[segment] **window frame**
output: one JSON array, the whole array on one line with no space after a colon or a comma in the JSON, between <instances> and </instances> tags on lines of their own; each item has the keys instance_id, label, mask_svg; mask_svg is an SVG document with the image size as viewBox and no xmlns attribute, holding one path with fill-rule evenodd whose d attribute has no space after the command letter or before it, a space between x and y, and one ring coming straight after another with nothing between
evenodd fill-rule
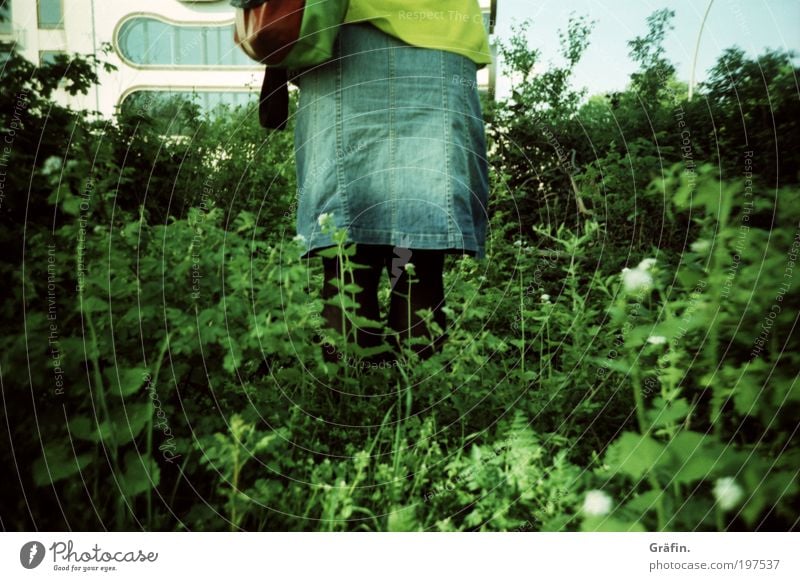
<instances>
[{"instance_id":1,"label":"window frame","mask_svg":"<svg viewBox=\"0 0 800 581\"><path fill-rule=\"evenodd\" d=\"M139 20L145 20L157 21L174 29L195 27L203 30L202 57L207 62L213 51L209 50L208 40L211 36L210 31L214 30L220 43L224 37L226 28L233 26L235 22L233 18L220 21L193 21L173 20L154 13L134 13L128 15L117 23L112 35L112 45L115 52L126 65L141 70L211 70L215 71L232 69L240 71L263 70L263 65L249 59L233 42L233 29L230 30L231 52L239 51L246 61L241 64L229 63L209 64L179 64L175 62L180 51L175 37L180 35L170 34L168 41L171 53L170 57L171 63L165 64L161 63L155 64L136 62L125 52L122 42L126 26L132 26L132 22ZM224 48L221 44L217 49L222 60ZM149 28L144 24L145 31Z\"/></svg>"},{"instance_id":2,"label":"window frame","mask_svg":"<svg viewBox=\"0 0 800 581\"><path fill-rule=\"evenodd\" d=\"M46 30L59 30L64 29L64 0L48 0L58 3L59 7L60 20L56 23L42 23L42 13L41 9L42 5L42 0L37 0L36 4L37 6L37 25L39 29Z\"/></svg>"},{"instance_id":3,"label":"window frame","mask_svg":"<svg viewBox=\"0 0 800 581\"><path fill-rule=\"evenodd\" d=\"M48 58L51 55L68 55L69 53L63 50L44 49L38 51L39 65L40 67L44 64L51 64L44 59Z\"/></svg>"},{"instance_id":4,"label":"window frame","mask_svg":"<svg viewBox=\"0 0 800 581\"><path fill-rule=\"evenodd\" d=\"M218 103L210 107L210 99L212 95L223 94L230 94L245 95L249 97L237 105L250 105L257 106L259 98L259 91L231 86L227 87L211 86L190 86L186 87L176 86L138 85L125 90L116 103L117 110L122 111L125 102L128 98L137 93L163 93L169 97L176 96L180 93L185 93L185 96L194 95L198 100L190 99L198 105L204 113L211 114Z\"/></svg>"}]
</instances>

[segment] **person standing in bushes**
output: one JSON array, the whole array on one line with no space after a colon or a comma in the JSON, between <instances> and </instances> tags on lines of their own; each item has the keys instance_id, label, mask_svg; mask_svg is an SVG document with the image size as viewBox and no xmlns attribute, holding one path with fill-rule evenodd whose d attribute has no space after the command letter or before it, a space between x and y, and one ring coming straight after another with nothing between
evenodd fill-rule
<instances>
[{"instance_id":1,"label":"person standing in bushes","mask_svg":"<svg viewBox=\"0 0 800 581\"><path fill-rule=\"evenodd\" d=\"M299 194L297 221L298 238L305 243L304 259L334 245L332 230L347 230L347 241L356 245L350 261L360 265L344 282L357 284L362 290L355 295L358 315L377 322L381 319L377 291L385 268L392 288L386 323L400 338L428 336L432 341L416 351L425 357L436 351L447 333L435 337L416 311L430 309L439 328L445 330L443 269L446 252L484 258L487 221L488 173L484 128L475 72L491 62L487 33L477 0L352 0L335 44L333 59L322 65L290 73L291 80L300 88L295 130L295 148ZM357 326L341 306L326 304L322 313L327 326L354 336L361 347L379 346L384 339L378 329ZM322 257L324 271L323 300L337 296L342 257ZM324 348L326 360L335 360L336 354Z\"/></svg>"}]
</instances>

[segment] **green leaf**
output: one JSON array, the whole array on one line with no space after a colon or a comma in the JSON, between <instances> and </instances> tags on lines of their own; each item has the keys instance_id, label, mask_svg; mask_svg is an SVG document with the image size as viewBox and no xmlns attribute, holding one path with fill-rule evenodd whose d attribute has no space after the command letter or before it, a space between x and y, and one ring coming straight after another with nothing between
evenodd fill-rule
<instances>
[{"instance_id":1,"label":"green leaf","mask_svg":"<svg viewBox=\"0 0 800 581\"><path fill-rule=\"evenodd\" d=\"M412 507L394 507L389 514L388 518L387 529L390 532L410 532L418 530L415 514L415 509Z\"/></svg>"},{"instance_id":2,"label":"green leaf","mask_svg":"<svg viewBox=\"0 0 800 581\"><path fill-rule=\"evenodd\" d=\"M121 233L122 237L140 237L140 230L142 227L142 223L136 220L132 220L122 228Z\"/></svg>"},{"instance_id":3,"label":"green leaf","mask_svg":"<svg viewBox=\"0 0 800 581\"><path fill-rule=\"evenodd\" d=\"M762 385L754 375L745 374L740 379L735 386L733 390L733 396L734 406L737 412L743 415L752 415L758 411L757 401L762 393Z\"/></svg>"},{"instance_id":4,"label":"green leaf","mask_svg":"<svg viewBox=\"0 0 800 581\"><path fill-rule=\"evenodd\" d=\"M67 194L64 198L61 204L62 211L66 214L77 216L80 212L80 208L81 200L77 197L70 194Z\"/></svg>"},{"instance_id":5,"label":"green leaf","mask_svg":"<svg viewBox=\"0 0 800 581\"><path fill-rule=\"evenodd\" d=\"M703 280L704 275L701 271L687 267L677 270L676 276L682 287L689 292L694 289L700 280Z\"/></svg>"},{"instance_id":6,"label":"green leaf","mask_svg":"<svg viewBox=\"0 0 800 581\"><path fill-rule=\"evenodd\" d=\"M125 472L120 479L120 483L127 496L131 497L145 492L151 488L157 487L160 480L160 469L152 457L145 455L139 455L135 450L130 450L125 457Z\"/></svg>"},{"instance_id":7,"label":"green leaf","mask_svg":"<svg viewBox=\"0 0 800 581\"><path fill-rule=\"evenodd\" d=\"M358 302L352 299L349 294L340 294L340 293L324 301L324 304L333 306L339 309L343 309L347 311L349 315L357 310L359 306Z\"/></svg>"},{"instance_id":8,"label":"green leaf","mask_svg":"<svg viewBox=\"0 0 800 581\"><path fill-rule=\"evenodd\" d=\"M655 509L660 496L663 496L663 491L657 490L648 490L647 492L637 495L625 505L625 510L630 510L642 516L648 512Z\"/></svg>"},{"instance_id":9,"label":"green leaf","mask_svg":"<svg viewBox=\"0 0 800 581\"><path fill-rule=\"evenodd\" d=\"M223 362L223 368L230 373L234 373L241 364L242 356L242 351L237 341L231 337L229 337L229 342L227 346L229 348L224 357Z\"/></svg>"},{"instance_id":10,"label":"green leaf","mask_svg":"<svg viewBox=\"0 0 800 581\"><path fill-rule=\"evenodd\" d=\"M630 432L626 432L609 447L606 456L606 462L614 472L623 473L638 479L647 473L663 457L665 446L649 437Z\"/></svg>"},{"instance_id":11,"label":"green leaf","mask_svg":"<svg viewBox=\"0 0 800 581\"><path fill-rule=\"evenodd\" d=\"M723 448L712 436L692 431L681 431L669 443L667 447L668 453L661 462L661 466L668 469L673 481L679 483L690 483L707 478L712 473L719 470Z\"/></svg>"},{"instance_id":12,"label":"green leaf","mask_svg":"<svg viewBox=\"0 0 800 581\"><path fill-rule=\"evenodd\" d=\"M139 323L148 321L158 315L156 308L152 305L142 305L141 307L137 305L130 308L126 312L119 320L119 324L132 327L139 324Z\"/></svg>"},{"instance_id":13,"label":"green leaf","mask_svg":"<svg viewBox=\"0 0 800 581\"><path fill-rule=\"evenodd\" d=\"M106 312L109 310L109 306L107 302L101 299L94 296L89 296L84 298L81 304L82 311L86 313L97 312Z\"/></svg>"},{"instance_id":14,"label":"green leaf","mask_svg":"<svg viewBox=\"0 0 800 581\"><path fill-rule=\"evenodd\" d=\"M353 313L348 315L348 319L351 324L360 329L365 329L363 328L372 329L382 329L384 324L382 321L378 320L378 321Z\"/></svg>"},{"instance_id":15,"label":"green leaf","mask_svg":"<svg viewBox=\"0 0 800 581\"><path fill-rule=\"evenodd\" d=\"M788 402L796 402L800 401L800 383L789 378L781 378L775 381L774 390L772 390L772 403L778 409L785 408Z\"/></svg>"},{"instance_id":16,"label":"green leaf","mask_svg":"<svg viewBox=\"0 0 800 581\"><path fill-rule=\"evenodd\" d=\"M604 359L600 358L592 358L591 361L597 366L624 374L628 374L631 368L628 364L620 360L608 358Z\"/></svg>"},{"instance_id":17,"label":"green leaf","mask_svg":"<svg viewBox=\"0 0 800 581\"><path fill-rule=\"evenodd\" d=\"M350 346L353 352L360 357L369 358L380 354L392 352L392 347L386 343L381 344L373 347L361 347L355 343Z\"/></svg>"},{"instance_id":18,"label":"green leaf","mask_svg":"<svg viewBox=\"0 0 800 581\"><path fill-rule=\"evenodd\" d=\"M87 466L92 460L91 454L86 453L82 454L74 455L72 451L65 446L60 446L56 447L46 446L42 457L38 458L33 465L33 475L34 481L37 486L44 486L69 477L75 474Z\"/></svg>"},{"instance_id":19,"label":"green leaf","mask_svg":"<svg viewBox=\"0 0 800 581\"><path fill-rule=\"evenodd\" d=\"M365 290L360 286L354 283L347 283L343 285L338 285L338 290L341 294L341 292L353 294L357 294Z\"/></svg>"},{"instance_id":20,"label":"green leaf","mask_svg":"<svg viewBox=\"0 0 800 581\"><path fill-rule=\"evenodd\" d=\"M647 411L647 415L653 427L658 427L670 425L676 423L685 418L689 411L689 405L685 398L680 398L672 402L668 402L659 397L654 400L654 408Z\"/></svg>"},{"instance_id":21,"label":"green leaf","mask_svg":"<svg viewBox=\"0 0 800 581\"><path fill-rule=\"evenodd\" d=\"M113 414L118 439L117 444L120 445L130 442L140 434L152 416L152 405L149 401L144 403L127 404L124 411L120 410Z\"/></svg>"},{"instance_id":22,"label":"green leaf","mask_svg":"<svg viewBox=\"0 0 800 581\"><path fill-rule=\"evenodd\" d=\"M142 366L131 368L119 368L117 373L113 367L105 372L110 386L110 390L114 395L122 397L130 396L135 393L144 385L148 375L148 369Z\"/></svg>"},{"instance_id":23,"label":"green leaf","mask_svg":"<svg viewBox=\"0 0 800 581\"><path fill-rule=\"evenodd\" d=\"M339 250L337 246L332 246L325 249L317 250L316 253L318 255L325 258L333 258L338 256Z\"/></svg>"},{"instance_id":24,"label":"green leaf","mask_svg":"<svg viewBox=\"0 0 800 581\"><path fill-rule=\"evenodd\" d=\"M277 432L270 432L263 435L250 449L250 453L253 454L266 450L279 435Z\"/></svg>"},{"instance_id":25,"label":"green leaf","mask_svg":"<svg viewBox=\"0 0 800 581\"><path fill-rule=\"evenodd\" d=\"M106 422L100 424L99 429L96 423L87 417L79 416L69 421L69 429L72 436L79 439L89 441L96 442L107 439L110 434L110 425Z\"/></svg>"},{"instance_id":26,"label":"green leaf","mask_svg":"<svg viewBox=\"0 0 800 581\"><path fill-rule=\"evenodd\" d=\"M635 348L644 344L647 338L651 335L662 335L654 329L652 325L641 325L636 327L635 327L629 331L625 338L625 346L629 348Z\"/></svg>"}]
</instances>

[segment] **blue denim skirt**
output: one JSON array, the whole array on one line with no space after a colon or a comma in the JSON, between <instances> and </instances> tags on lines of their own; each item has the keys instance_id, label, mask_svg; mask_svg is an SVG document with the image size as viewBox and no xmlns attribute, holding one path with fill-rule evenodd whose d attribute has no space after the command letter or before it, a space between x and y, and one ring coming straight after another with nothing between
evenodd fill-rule
<instances>
[{"instance_id":1,"label":"blue denim skirt","mask_svg":"<svg viewBox=\"0 0 800 581\"><path fill-rule=\"evenodd\" d=\"M299 88L299 104L296 116L295 145L298 190L296 231L306 245L306 258L315 250L335 244L325 223L347 231L349 241L362 244L376 244L415 249L439 249L484 258L487 220L488 174L484 128L476 81L477 65L468 58L452 52L411 46L366 23L342 25L336 42L334 58L320 66L289 73L292 80Z\"/></svg>"}]
</instances>

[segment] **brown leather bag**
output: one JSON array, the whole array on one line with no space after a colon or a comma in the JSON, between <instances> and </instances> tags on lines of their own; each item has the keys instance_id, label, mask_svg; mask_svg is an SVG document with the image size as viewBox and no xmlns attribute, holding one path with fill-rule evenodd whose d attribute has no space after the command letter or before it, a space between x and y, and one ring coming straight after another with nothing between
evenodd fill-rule
<instances>
[{"instance_id":1,"label":"brown leather bag","mask_svg":"<svg viewBox=\"0 0 800 581\"><path fill-rule=\"evenodd\" d=\"M236 10L236 15L234 40L251 58L268 65L280 65L294 46L300 36L306 0L269 0L263 4L249 8Z\"/></svg>"},{"instance_id":2,"label":"brown leather bag","mask_svg":"<svg viewBox=\"0 0 800 581\"><path fill-rule=\"evenodd\" d=\"M331 58L338 27L344 20L349 0L231 0L236 9L236 17L234 31L234 40L251 58L266 65L265 77L262 85L258 119L263 127L273 129L285 129L288 115L288 69L298 69L318 64Z\"/></svg>"}]
</instances>

